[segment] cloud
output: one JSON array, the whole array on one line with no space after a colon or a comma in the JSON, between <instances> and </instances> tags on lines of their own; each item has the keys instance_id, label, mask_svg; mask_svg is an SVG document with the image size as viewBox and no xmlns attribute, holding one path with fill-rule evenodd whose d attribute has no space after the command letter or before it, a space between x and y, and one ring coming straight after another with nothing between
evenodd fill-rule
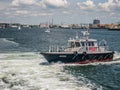
<instances>
[{"instance_id":1,"label":"cloud","mask_svg":"<svg viewBox=\"0 0 120 90\"><path fill-rule=\"evenodd\" d=\"M0 3L0 10L6 9L9 5L7 3L1 2Z\"/></svg>"},{"instance_id":2,"label":"cloud","mask_svg":"<svg viewBox=\"0 0 120 90\"><path fill-rule=\"evenodd\" d=\"M77 6L81 9L80 10L90 11L97 12L119 12L120 10L120 0L109 0L105 2L101 3L96 3L92 0L88 0L84 2L77 2Z\"/></svg>"},{"instance_id":3,"label":"cloud","mask_svg":"<svg viewBox=\"0 0 120 90\"><path fill-rule=\"evenodd\" d=\"M92 0L87 0L86 2L82 2L81 4L81 2L77 2L77 6L82 10L91 10L95 8L96 6Z\"/></svg>"},{"instance_id":4,"label":"cloud","mask_svg":"<svg viewBox=\"0 0 120 90\"><path fill-rule=\"evenodd\" d=\"M43 8L50 7L59 8L68 6L69 4L67 0L43 0L39 3L41 3L41 6L45 7Z\"/></svg>"},{"instance_id":5,"label":"cloud","mask_svg":"<svg viewBox=\"0 0 120 90\"><path fill-rule=\"evenodd\" d=\"M6 20L6 21L11 19L12 21L14 17L16 22L18 19L18 22L23 19L23 20L28 21L31 19L31 22L37 23L36 22L38 19L38 22L42 20L44 21L45 17L50 16L50 17L54 17L56 21L57 23L59 19L59 23L60 22L63 20L65 20L69 22L75 22L78 20L79 23L81 19L83 21L84 21L83 18L86 17L87 17L89 21L92 18L96 17L100 17L103 21L108 22L111 20L111 22L115 21L115 20L111 18L116 17L114 18L118 17L117 18L116 22L119 19L120 15L120 0L102 0L104 1L96 0L1 0L0 3L0 7L1 15L0 13L1 20L7 19ZM105 18L109 18L110 19L105 19ZM37 19L36 21L33 19ZM69 18L72 17L72 19ZM20 18L22 19L19 19Z\"/></svg>"},{"instance_id":6,"label":"cloud","mask_svg":"<svg viewBox=\"0 0 120 90\"><path fill-rule=\"evenodd\" d=\"M42 16L52 16L54 14L50 13L31 13L30 16L35 16L33 17Z\"/></svg>"},{"instance_id":7,"label":"cloud","mask_svg":"<svg viewBox=\"0 0 120 90\"><path fill-rule=\"evenodd\" d=\"M107 2L103 3L99 3L98 6L104 10L107 11L114 11L119 9L120 11L119 7L120 9L120 1L118 0L108 0Z\"/></svg>"},{"instance_id":8,"label":"cloud","mask_svg":"<svg viewBox=\"0 0 120 90\"><path fill-rule=\"evenodd\" d=\"M67 11L64 11L61 13L65 14L69 14L71 12Z\"/></svg>"},{"instance_id":9,"label":"cloud","mask_svg":"<svg viewBox=\"0 0 120 90\"><path fill-rule=\"evenodd\" d=\"M13 0L11 4L13 6L20 6L21 4L28 5L33 5L37 3L37 1L35 0Z\"/></svg>"},{"instance_id":10,"label":"cloud","mask_svg":"<svg viewBox=\"0 0 120 90\"><path fill-rule=\"evenodd\" d=\"M21 14L26 15L24 14L28 14L30 13L26 10L17 10L16 12L17 14Z\"/></svg>"},{"instance_id":11,"label":"cloud","mask_svg":"<svg viewBox=\"0 0 120 90\"><path fill-rule=\"evenodd\" d=\"M19 7L21 5L32 5L39 6L43 8L51 7L54 8L52 7L56 8L59 8L68 6L68 4L69 4L67 0L40 0L42 1L36 0L13 0L11 4L13 6Z\"/></svg>"}]
</instances>

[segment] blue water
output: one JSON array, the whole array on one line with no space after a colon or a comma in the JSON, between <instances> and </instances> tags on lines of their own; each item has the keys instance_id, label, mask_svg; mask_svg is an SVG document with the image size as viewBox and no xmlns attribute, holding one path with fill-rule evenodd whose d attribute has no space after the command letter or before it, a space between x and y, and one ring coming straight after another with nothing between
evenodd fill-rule
<instances>
[{"instance_id":1,"label":"blue water","mask_svg":"<svg viewBox=\"0 0 120 90\"><path fill-rule=\"evenodd\" d=\"M65 45L67 44L67 40L71 37L75 37L76 33L76 30L81 36L80 31L81 33L82 29L81 30L77 29L77 30L72 29L74 30L68 29L51 29L53 30L49 33L45 33L44 30L44 29L35 28L29 29L23 28L25 29L20 30L14 29L3 29L5 30L1 29L0 32L0 43L3 43L0 45L0 49L3 51L43 51L47 50L49 45L52 44ZM108 45L109 45L111 50L120 51L120 44L119 46L120 42L119 40L120 36L120 32L118 31L99 30L92 30L90 31L91 33L91 38L95 38L99 40L101 40L106 39L104 40L108 41ZM2 40L5 39L9 41L11 41L13 42L9 42Z\"/></svg>"},{"instance_id":2,"label":"blue water","mask_svg":"<svg viewBox=\"0 0 120 90\"><path fill-rule=\"evenodd\" d=\"M33 28L30 29L26 28L22 28L21 30L15 29L11 29L7 28L9 29L0 29L0 52L5 58L4 63L6 62L7 64L8 57L10 60L14 60L11 62L16 62L17 64L17 59L19 62L19 58L22 59L27 59L29 63L29 61L30 57L32 59L36 57L30 54L31 55L25 54L25 55L23 54L28 52L28 53L32 52L39 53L37 52L47 51L50 44L51 45L60 45L64 46L67 45L67 40L71 37L75 37L77 31L79 36L81 36L80 32L84 30L82 29L51 29L51 32L46 34L45 29ZM81 89L88 90L98 90L96 89L103 90L120 90L120 63L118 58L118 62L102 63L93 64L85 65L63 65L62 68L64 68L60 71L58 72L62 73L66 73L68 75L73 75L71 76L77 79L74 79L75 86L73 83L72 85L78 88L75 89L71 88L71 90L81 90L80 86L81 87L85 87ZM97 29L99 30L92 29L94 30L90 30L91 35L90 36L91 38L95 38L96 39L101 40L105 39L111 50L114 51L118 52L118 55L115 56L120 57L119 53L120 51L120 32L118 31L110 31L103 29ZM32 64L36 64L39 65L33 68L39 67L44 68L46 67L44 66L51 67L51 65L43 65L42 62L46 62L47 61L40 57L40 60L34 63L30 63L30 66L34 65ZM66 78L65 80L63 79L63 81L59 83L58 87L57 85L54 82L53 86L55 86L54 89L61 88L62 90L61 84L66 82ZM65 84L64 89L70 90L67 86L67 84ZM49 71L48 70L49 68L44 69L48 71L48 72L44 72L47 74L50 74L48 73ZM59 74L55 74L55 78L56 77L60 74L58 73ZM46 89L51 90L53 89L52 87L51 87L52 89L48 88ZM1 62L3 62L3 59L0 59ZM36 63L41 60L43 60L39 63ZM3 67L0 63L2 69L4 66L5 68L4 64ZM9 66L13 63L11 63L7 65ZM5 71L1 72L5 74ZM40 71L39 69L39 74L41 74ZM19 53L23 53L21 54L19 56ZM68 78L68 76L64 76L67 78ZM36 89L32 87L33 90ZM6 59L6 55L7 53L7 57ZM39 56L40 55L36 56L37 57L39 57ZM8 71L9 73L9 69L10 69L9 67ZM36 83L39 83L37 82L33 81ZM30 72L25 71L28 73ZM55 66L54 66L55 68L57 67ZM20 61L23 62L25 61ZM35 73L37 72L32 72ZM71 80L69 83L70 84Z\"/></svg>"}]
</instances>

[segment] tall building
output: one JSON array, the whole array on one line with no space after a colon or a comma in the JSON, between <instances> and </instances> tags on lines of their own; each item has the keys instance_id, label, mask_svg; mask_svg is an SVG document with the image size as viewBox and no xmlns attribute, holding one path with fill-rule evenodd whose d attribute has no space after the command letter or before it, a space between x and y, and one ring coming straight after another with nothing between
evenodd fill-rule
<instances>
[{"instance_id":1,"label":"tall building","mask_svg":"<svg viewBox=\"0 0 120 90\"><path fill-rule=\"evenodd\" d=\"M94 21L93 19L93 24L100 24L100 20L96 19Z\"/></svg>"}]
</instances>

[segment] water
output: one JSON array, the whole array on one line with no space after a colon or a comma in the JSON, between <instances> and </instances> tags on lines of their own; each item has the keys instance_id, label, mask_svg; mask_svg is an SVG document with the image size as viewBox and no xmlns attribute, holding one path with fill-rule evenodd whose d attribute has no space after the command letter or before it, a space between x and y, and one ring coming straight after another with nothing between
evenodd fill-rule
<instances>
[{"instance_id":1,"label":"water","mask_svg":"<svg viewBox=\"0 0 120 90\"><path fill-rule=\"evenodd\" d=\"M87 65L78 65L60 64L58 63L54 64L50 64L41 56L43 55L39 55L39 52L46 51L47 51L50 44L55 45L57 44L62 45L66 45L68 39L76 34L76 31L79 32L82 30L56 29L52 29L50 33L45 33L43 29L34 28L30 29L25 29L25 28L20 30L14 29L8 29L0 30L0 90L62 90L60 89L67 90L119 90L120 88L120 52L120 42L119 40L120 36L120 32L118 31L96 30L89 31L91 32L91 37L100 40L104 39L108 41L109 48L114 51L116 51L116 53L114 57L114 61L111 62L86 64Z\"/></svg>"}]
</instances>

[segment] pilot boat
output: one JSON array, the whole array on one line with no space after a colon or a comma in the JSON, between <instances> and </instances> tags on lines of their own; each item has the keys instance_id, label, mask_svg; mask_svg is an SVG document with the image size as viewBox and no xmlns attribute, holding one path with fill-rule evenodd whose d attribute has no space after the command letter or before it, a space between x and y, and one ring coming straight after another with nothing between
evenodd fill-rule
<instances>
[{"instance_id":1,"label":"pilot boat","mask_svg":"<svg viewBox=\"0 0 120 90\"><path fill-rule=\"evenodd\" d=\"M78 38L78 34L76 37L76 38L71 39L71 37L68 41L68 45L67 47L59 46L49 46L49 51L47 52L43 52L39 53L42 54L49 63L50 63L54 62L52 63L60 62L70 64L84 64L98 62L102 62L111 61L113 60L114 52L110 50L109 49L109 48L106 41L105 40L101 40L99 43L96 39L90 39L89 36L90 35L89 30L85 30L87 31L82 31L82 38Z\"/></svg>"}]
</instances>

